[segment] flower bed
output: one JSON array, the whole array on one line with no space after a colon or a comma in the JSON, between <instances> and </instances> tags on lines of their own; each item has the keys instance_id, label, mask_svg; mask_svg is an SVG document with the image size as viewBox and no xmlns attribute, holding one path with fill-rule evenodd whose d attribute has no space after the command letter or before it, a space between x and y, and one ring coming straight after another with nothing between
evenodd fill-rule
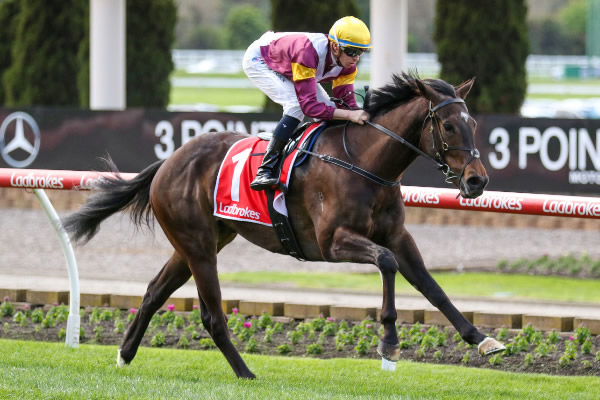
<instances>
[{"instance_id":1,"label":"flower bed","mask_svg":"<svg viewBox=\"0 0 600 400\"><path fill-rule=\"evenodd\" d=\"M413 325L399 324L398 328L402 359L423 362L451 364L524 372L537 372L561 375L600 375L600 337L591 335L587 328L579 327L573 333L542 332L528 326L521 330L500 329L483 331L506 344L507 350L491 357L480 357L475 346L467 345L452 328L422 325L418 323ZM301 321L264 314L260 316L241 316L235 308L228 321L234 343L240 351L250 353L321 357L379 358L376 349L383 326L371 320L356 321L336 321L327 317ZM0 306L1 326L0 338L47 341L61 341L65 339L68 307L64 305L32 309L26 304L14 305L5 300ZM142 346L167 347L198 350L215 348L214 343L202 325L199 309L189 312L177 312L172 305L167 311L155 314L142 341ZM94 308L81 311L80 343L119 345L128 326L138 310Z\"/></svg>"}]
</instances>

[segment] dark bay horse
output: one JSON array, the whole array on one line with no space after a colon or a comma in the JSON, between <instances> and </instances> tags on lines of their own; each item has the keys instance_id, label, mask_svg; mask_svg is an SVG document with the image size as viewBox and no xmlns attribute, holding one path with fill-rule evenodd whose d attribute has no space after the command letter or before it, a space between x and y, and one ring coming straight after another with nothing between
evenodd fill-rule
<instances>
[{"instance_id":1,"label":"dark bay horse","mask_svg":"<svg viewBox=\"0 0 600 400\"><path fill-rule=\"evenodd\" d=\"M385 330L377 351L387 360L399 360L395 299L395 273L400 273L448 318L466 342L479 345L480 354L490 354L504 349L501 343L482 334L459 312L428 272L413 239L404 227L405 211L399 185L389 183L397 180L419 153L437 163L449 181L458 187L463 197L472 198L481 195L489 178L474 146L475 125L463 101L474 83L472 79L455 87L441 80L422 80L411 74L394 75L392 84L371 91L365 105L373 124L328 127L316 141L313 151L349 161L389 184L384 185L313 157L295 169L286 198L290 218L302 251L309 261L349 262L374 264L382 274L383 298L381 320ZM174 248L174 253L148 287L139 310L126 333L116 361L119 366L131 363L151 318L173 292L193 277L197 287L204 326L239 378L255 378L230 340L225 315L221 307L221 294L217 270L217 253L239 234L256 245L275 253L285 253L272 227L213 217L213 193L220 164L230 146L247 135L232 132L202 134L180 148L168 159L152 164L130 181L117 176L101 181L95 193L81 209L66 219L64 225L74 241L92 239L104 218L129 208L134 222L139 225L156 218Z\"/></svg>"}]
</instances>

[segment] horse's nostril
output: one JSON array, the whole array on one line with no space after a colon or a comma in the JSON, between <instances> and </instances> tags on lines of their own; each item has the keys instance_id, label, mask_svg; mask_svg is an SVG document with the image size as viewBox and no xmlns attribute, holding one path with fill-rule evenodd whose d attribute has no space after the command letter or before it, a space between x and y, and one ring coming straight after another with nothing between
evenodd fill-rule
<instances>
[{"instance_id":1,"label":"horse's nostril","mask_svg":"<svg viewBox=\"0 0 600 400\"><path fill-rule=\"evenodd\" d=\"M467 184L468 186L471 190L482 189L487 185L489 179L486 177L478 176L474 176L467 179Z\"/></svg>"}]
</instances>

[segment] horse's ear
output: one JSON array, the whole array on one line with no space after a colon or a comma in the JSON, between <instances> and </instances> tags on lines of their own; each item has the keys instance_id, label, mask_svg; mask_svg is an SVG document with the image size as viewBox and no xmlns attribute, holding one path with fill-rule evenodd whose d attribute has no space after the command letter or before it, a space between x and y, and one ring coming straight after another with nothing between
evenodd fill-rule
<instances>
[{"instance_id":1,"label":"horse's ear","mask_svg":"<svg viewBox=\"0 0 600 400\"><path fill-rule=\"evenodd\" d=\"M465 99L470 91L474 83L475 79L475 77L472 78L462 83L455 87L455 90L457 94L460 98Z\"/></svg>"},{"instance_id":2,"label":"horse's ear","mask_svg":"<svg viewBox=\"0 0 600 400\"><path fill-rule=\"evenodd\" d=\"M424 97L433 102L438 102L441 96L432 88L427 84L421 80L416 78L415 82L418 88L420 94Z\"/></svg>"}]
</instances>

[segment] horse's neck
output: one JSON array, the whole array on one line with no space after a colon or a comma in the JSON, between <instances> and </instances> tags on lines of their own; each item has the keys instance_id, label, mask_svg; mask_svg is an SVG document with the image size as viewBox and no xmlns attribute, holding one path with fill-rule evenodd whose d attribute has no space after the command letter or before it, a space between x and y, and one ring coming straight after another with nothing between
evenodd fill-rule
<instances>
[{"instance_id":1,"label":"horse's neck","mask_svg":"<svg viewBox=\"0 0 600 400\"><path fill-rule=\"evenodd\" d=\"M392 180L397 179L414 160L417 156L416 152L398 141L370 126L365 139L366 144L363 162L368 163L370 170L379 173L382 177ZM422 125L426 113L423 106L419 100L414 100L395 109L375 119L375 122L391 130L419 148Z\"/></svg>"}]
</instances>

